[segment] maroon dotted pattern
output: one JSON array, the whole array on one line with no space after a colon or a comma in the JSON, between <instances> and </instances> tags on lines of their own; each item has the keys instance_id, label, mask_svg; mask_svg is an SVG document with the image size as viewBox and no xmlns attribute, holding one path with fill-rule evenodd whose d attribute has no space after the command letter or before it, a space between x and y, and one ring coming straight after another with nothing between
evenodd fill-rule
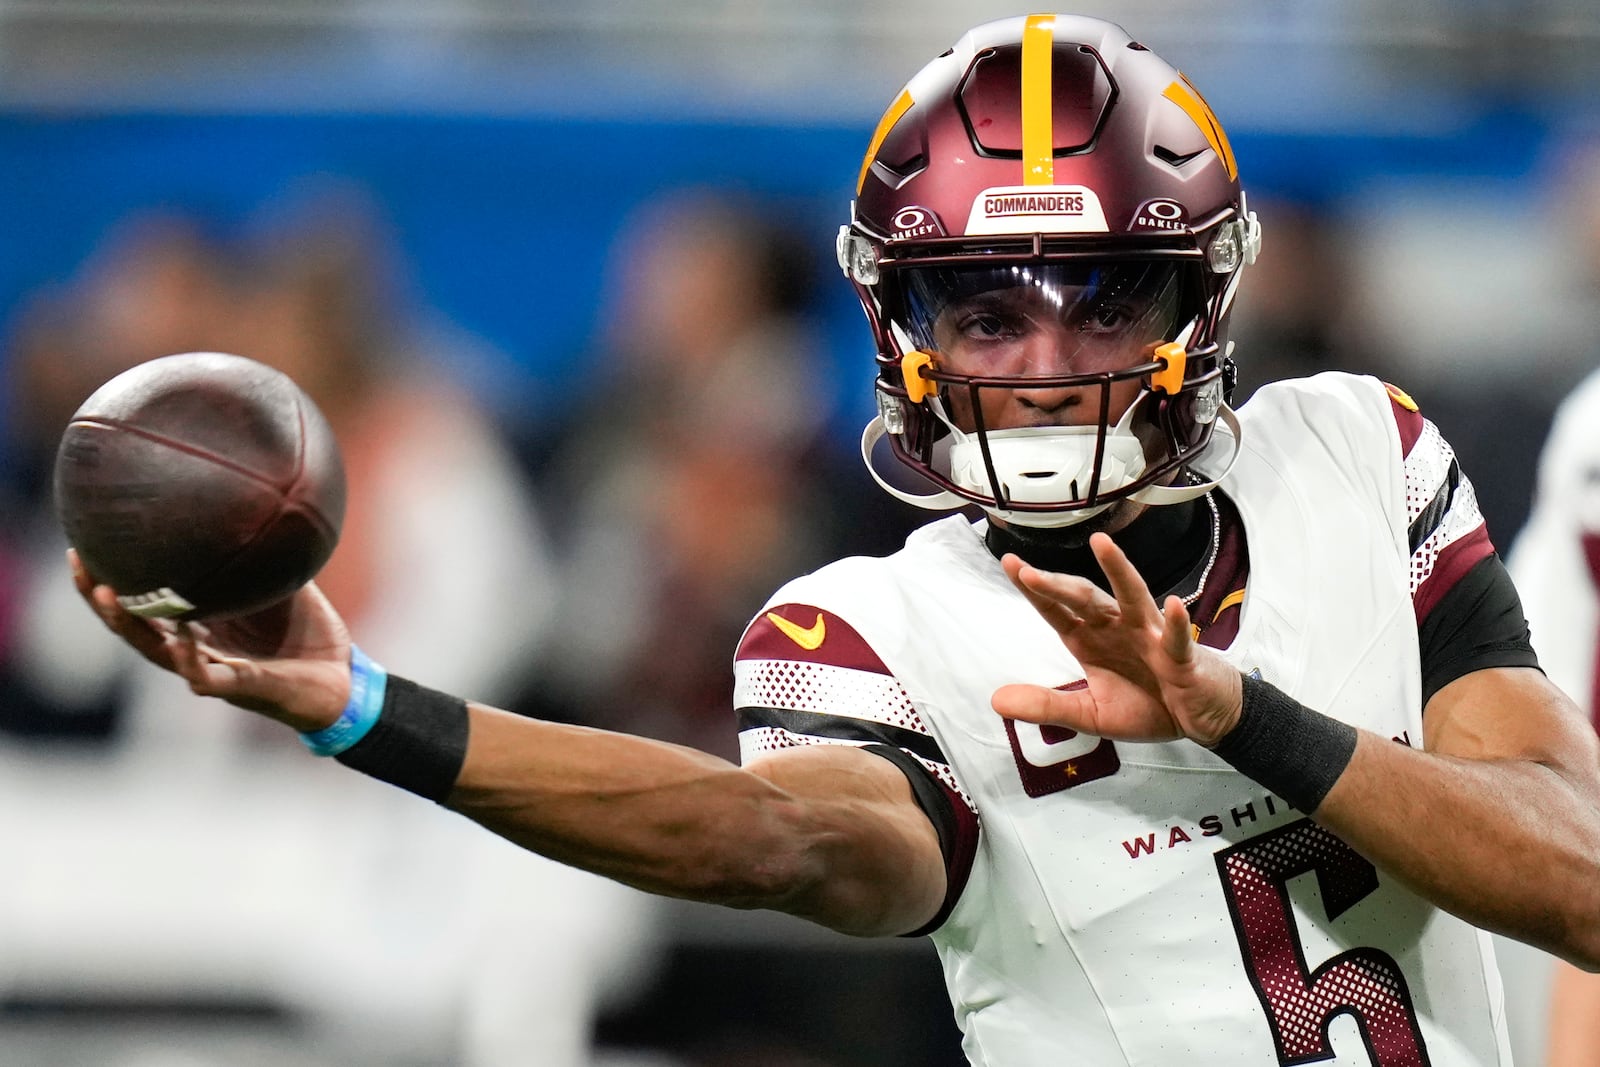
<instances>
[{"instance_id":1,"label":"maroon dotted pattern","mask_svg":"<svg viewBox=\"0 0 1600 1067\"><path fill-rule=\"evenodd\" d=\"M1421 1067L1429 1063L1405 980L1393 959L1377 949L1357 948L1336 956L1312 975L1304 963L1286 889L1288 878L1315 871L1332 918L1377 887L1376 872L1369 863L1333 834L1306 819L1220 853L1217 860L1241 936L1243 959L1272 1022L1280 1062L1290 1064L1333 1056L1323 1032L1331 1017L1342 1012L1356 1014L1375 1063L1382 1067Z\"/></svg>"},{"instance_id":2,"label":"maroon dotted pattern","mask_svg":"<svg viewBox=\"0 0 1600 1067\"><path fill-rule=\"evenodd\" d=\"M893 676L816 662L798 662L791 659L744 660L736 662L736 705L770 707L866 719L923 734L930 733L905 688Z\"/></svg>"}]
</instances>

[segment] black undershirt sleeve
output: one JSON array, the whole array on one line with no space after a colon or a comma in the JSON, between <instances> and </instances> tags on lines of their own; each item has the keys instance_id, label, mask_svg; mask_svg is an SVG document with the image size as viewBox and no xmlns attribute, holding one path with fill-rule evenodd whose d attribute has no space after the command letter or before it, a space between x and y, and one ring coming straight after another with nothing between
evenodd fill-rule
<instances>
[{"instance_id":1,"label":"black undershirt sleeve","mask_svg":"<svg viewBox=\"0 0 1600 1067\"><path fill-rule=\"evenodd\" d=\"M944 864L949 869L953 857L956 832L956 819L950 798L936 782L931 773L914 758L903 750L885 744L872 744L864 747L864 751L874 754L896 765L907 778L915 798L934 826L938 837Z\"/></svg>"},{"instance_id":2,"label":"black undershirt sleeve","mask_svg":"<svg viewBox=\"0 0 1600 1067\"><path fill-rule=\"evenodd\" d=\"M1468 571L1440 600L1419 626L1424 709L1435 693L1459 677L1481 669L1499 667L1539 667L1517 591L1499 555L1491 554Z\"/></svg>"}]
</instances>

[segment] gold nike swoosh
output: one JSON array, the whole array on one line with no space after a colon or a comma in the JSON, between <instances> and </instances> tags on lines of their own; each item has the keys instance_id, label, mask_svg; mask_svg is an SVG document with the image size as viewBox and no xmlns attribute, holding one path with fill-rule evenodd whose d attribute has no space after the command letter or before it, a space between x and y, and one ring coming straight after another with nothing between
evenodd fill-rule
<instances>
[{"instance_id":1,"label":"gold nike swoosh","mask_svg":"<svg viewBox=\"0 0 1600 1067\"><path fill-rule=\"evenodd\" d=\"M769 612L766 617L782 632L802 648L808 651L813 651L820 647L825 638L825 621L823 615L819 612L815 623L810 628L804 628L793 622L784 618L773 612Z\"/></svg>"}]
</instances>

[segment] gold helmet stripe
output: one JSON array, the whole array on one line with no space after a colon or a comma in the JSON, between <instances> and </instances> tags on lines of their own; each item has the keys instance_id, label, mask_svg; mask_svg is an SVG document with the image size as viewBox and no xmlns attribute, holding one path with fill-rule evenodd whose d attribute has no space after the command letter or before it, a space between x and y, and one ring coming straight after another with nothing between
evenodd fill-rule
<instances>
[{"instance_id":1,"label":"gold helmet stripe","mask_svg":"<svg viewBox=\"0 0 1600 1067\"><path fill-rule=\"evenodd\" d=\"M1054 137L1052 108L1053 40L1055 15L1035 15L1026 17L1022 38L1021 71L1023 185L1054 185Z\"/></svg>"},{"instance_id":2,"label":"gold helmet stripe","mask_svg":"<svg viewBox=\"0 0 1600 1067\"><path fill-rule=\"evenodd\" d=\"M913 103L909 90L903 90L882 117L872 137L860 170L856 191L859 197L867 175L879 149L889 133L902 116L910 109Z\"/></svg>"},{"instance_id":3,"label":"gold helmet stripe","mask_svg":"<svg viewBox=\"0 0 1600 1067\"><path fill-rule=\"evenodd\" d=\"M1224 165L1230 180L1237 179L1237 164L1227 137L1213 111L1186 77L1180 74L1181 81L1172 83L1165 91L1163 95L1184 110L1199 128L1216 154Z\"/></svg>"}]
</instances>

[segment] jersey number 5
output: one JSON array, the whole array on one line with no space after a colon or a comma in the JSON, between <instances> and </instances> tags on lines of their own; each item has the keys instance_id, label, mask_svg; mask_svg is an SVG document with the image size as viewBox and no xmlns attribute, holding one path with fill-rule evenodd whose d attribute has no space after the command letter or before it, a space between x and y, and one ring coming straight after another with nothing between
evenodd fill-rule
<instances>
[{"instance_id":1,"label":"jersey number 5","mask_svg":"<svg viewBox=\"0 0 1600 1067\"><path fill-rule=\"evenodd\" d=\"M1299 874L1314 873L1331 920L1379 888L1376 868L1337 837L1309 820L1300 820L1217 853L1216 860L1247 972L1268 1018L1280 1063L1288 1066L1332 1058L1335 1053L1326 1038L1327 1023L1343 1012L1354 1015L1374 1064L1380 1067L1426 1067L1429 1061L1407 984L1392 956L1374 948L1355 948L1338 955L1309 972L1289 902L1288 881Z\"/></svg>"}]
</instances>

